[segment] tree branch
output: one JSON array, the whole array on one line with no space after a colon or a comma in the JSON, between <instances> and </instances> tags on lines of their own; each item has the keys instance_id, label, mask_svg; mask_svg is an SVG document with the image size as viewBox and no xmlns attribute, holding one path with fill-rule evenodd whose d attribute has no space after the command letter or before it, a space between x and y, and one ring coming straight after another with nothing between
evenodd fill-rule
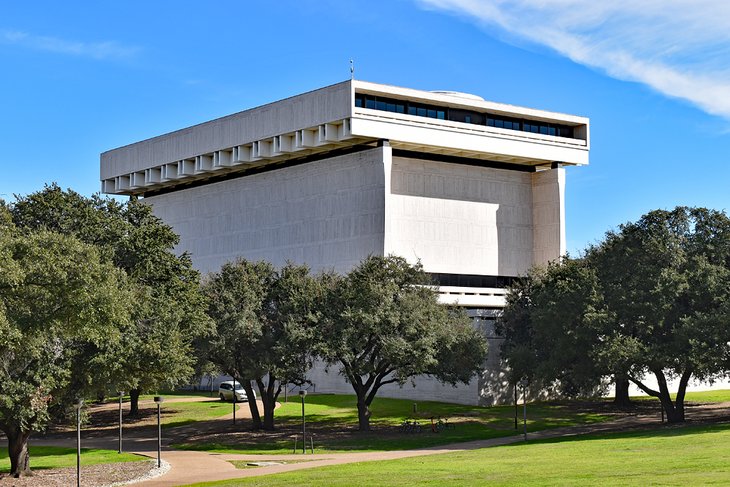
<instances>
[{"instance_id":1,"label":"tree branch","mask_svg":"<svg viewBox=\"0 0 730 487\"><path fill-rule=\"evenodd\" d=\"M655 397L660 397L660 392L649 388L640 381L630 376L627 378L644 392L649 395Z\"/></svg>"},{"instance_id":2,"label":"tree branch","mask_svg":"<svg viewBox=\"0 0 730 487\"><path fill-rule=\"evenodd\" d=\"M355 362L359 362L362 360L371 352L374 345L374 339L373 341L374 336L371 334L369 337L365 347L360 355L356 357ZM374 353L373 356L375 355Z\"/></svg>"},{"instance_id":3,"label":"tree branch","mask_svg":"<svg viewBox=\"0 0 730 487\"><path fill-rule=\"evenodd\" d=\"M383 381L377 380L370 391L366 399L366 403L368 406L371 404L375 397L379 388L385 385L396 382L398 381L397 377L396 378L390 379Z\"/></svg>"},{"instance_id":4,"label":"tree branch","mask_svg":"<svg viewBox=\"0 0 730 487\"><path fill-rule=\"evenodd\" d=\"M685 370L680 379L679 385L675 402L675 404L679 405L683 404L685 397L687 384L692 374L693 373L691 369Z\"/></svg>"}]
</instances>

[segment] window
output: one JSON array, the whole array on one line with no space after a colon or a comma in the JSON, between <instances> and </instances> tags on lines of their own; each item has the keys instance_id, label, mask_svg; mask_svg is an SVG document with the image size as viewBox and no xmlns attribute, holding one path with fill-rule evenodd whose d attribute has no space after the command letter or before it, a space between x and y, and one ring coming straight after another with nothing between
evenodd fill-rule
<instances>
[{"instance_id":1,"label":"window","mask_svg":"<svg viewBox=\"0 0 730 487\"><path fill-rule=\"evenodd\" d=\"M356 93L355 98L355 107L410 115L486 126L553 136L573 138L573 127L532 120L527 120L457 108L443 107L371 95Z\"/></svg>"}]
</instances>

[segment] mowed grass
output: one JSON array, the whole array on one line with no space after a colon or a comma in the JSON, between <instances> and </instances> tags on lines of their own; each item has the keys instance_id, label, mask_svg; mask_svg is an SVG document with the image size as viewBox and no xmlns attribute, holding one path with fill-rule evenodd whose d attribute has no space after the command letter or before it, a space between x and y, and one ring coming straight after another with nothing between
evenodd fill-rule
<instances>
[{"instance_id":1,"label":"mowed grass","mask_svg":"<svg viewBox=\"0 0 730 487\"><path fill-rule=\"evenodd\" d=\"M174 427L217 418L233 412L233 407L232 403L222 402L218 400L213 400L202 402L187 402L163 403L161 411L162 416L161 420L163 427ZM237 405L246 408L249 406L243 402Z\"/></svg>"},{"instance_id":2,"label":"mowed grass","mask_svg":"<svg viewBox=\"0 0 730 487\"><path fill-rule=\"evenodd\" d=\"M191 397L189 398L206 397L214 398L218 397L218 391L216 388L212 393L208 391L199 391L185 390L167 391L151 394L142 394L138 397L140 401L152 401L155 396L161 396L164 398L178 398ZM106 397L103 401L105 403L117 403L119 396L113 394ZM126 405L130 401L130 397L128 391L123 396L123 401ZM94 399L89 398L88 403L95 403Z\"/></svg>"},{"instance_id":3,"label":"mowed grass","mask_svg":"<svg viewBox=\"0 0 730 487\"><path fill-rule=\"evenodd\" d=\"M292 473L193 485L222 487L263 485L270 486L313 485L342 486L399 486L422 485L455 486L509 485L532 486L558 485L562 486L649 485L730 485L730 424L708 426L663 428L650 431L565 438L431 456L397 460L367 462L302 470Z\"/></svg>"},{"instance_id":4,"label":"mowed grass","mask_svg":"<svg viewBox=\"0 0 730 487\"><path fill-rule=\"evenodd\" d=\"M37 446L30 445L29 449L31 469L45 469L54 468L71 467L76 465L76 449L72 448ZM112 463L142 461L149 460L145 457L124 453L120 454L116 451L108 450L90 449L82 448L81 455L81 466L108 463ZM0 472L6 473L10 471L10 462L7 448L0 448Z\"/></svg>"},{"instance_id":5,"label":"mowed grass","mask_svg":"<svg viewBox=\"0 0 730 487\"><path fill-rule=\"evenodd\" d=\"M704 403L711 403L730 402L730 390L709 390L707 391L699 391L687 392L685 398L685 402ZM636 396L631 398L632 400L653 401L659 402L657 398L650 396ZM676 393L672 393L671 396L673 400L676 398Z\"/></svg>"},{"instance_id":6,"label":"mowed grass","mask_svg":"<svg viewBox=\"0 0 730 487\"><path fill-rule=\"evenodd\" d=\"M401 450L521 434L522 428L522 408L519 409L519 430L514 429L514 406L479 407L437 402L417 401L418 413L413 413L413 400L376 398L372 404L371 433L356 433L358 421L355 395L313 395L306 396L305 409L309 432L314 433L315 452L370 451ZM589 424L608 420L611 416L582 410L569 404L537 403L528 405L528 432L559 427ZM227 453L249 453L276 454L291 453L293 442L289 434L257 436L246 435L236 439L235 443L204 443L174 444L175 448ZM301 403L296 398L276 410L275 415L278 429L295 433L301 423ZM408 417L416 418L422 426L421 433L402 433L398 426ZM442 417L455 426L437 433L431 431L431 417Z\"/></svg>"},{"instance_id":7,"label":"mowed grass","mask_svg":"<svg viewBox=\"0 0 730 487\"><path fill-rule=\"evenodd\" d=\"M152 394L144 394L140 395L140 400L143 401L153 400L155 396L162 396L163 398L200 397L218 398L218 392L217 387L212 393L208 391L196 391L188 390L168 391ZM125 395L124 398L125 401L129 399L129 395ZM116 399L118 400L118 395Z\"/></svg>"},{"instance_id":8,"label":"mowed grass","mask_svg":"<svg viewBox=\"0 0 730 487\"><path fill-rule=\"evenodd\" d=\"M200 421L211 420L232 413L232 404L222 402L216 399L211 399L210 401L182 402L163 402L161 409L161 420L163 428L168 428L186 425ZM125 402L123 406L124 422L124 428L133 429L141 427L148 427L156 423L157 405L146 403L140 404L140 417L132 419L126 416L129 409L129 404ZM109 409L95 410L91 408L88 422L83 425L84 429L92 429L98 427L105 428L118 426L118 413L116 409ZM61 427L75 430L75 425L66 424ZM247 407L244 403L239 406Z\"/></svg>"}]
</instances>

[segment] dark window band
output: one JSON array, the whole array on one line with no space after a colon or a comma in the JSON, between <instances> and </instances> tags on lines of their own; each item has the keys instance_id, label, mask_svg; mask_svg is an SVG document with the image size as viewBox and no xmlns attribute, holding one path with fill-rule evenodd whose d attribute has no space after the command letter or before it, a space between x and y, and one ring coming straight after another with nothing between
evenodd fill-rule
<instances>
[{"instance_id":1,"label":"dark window band","mask_svg":"<svg viewBox=\"0 0 730 487\"><path fill-rule=\"evenodd\" d=\"M355 106L358 107L431 118L495 127L559 137L574 138L573 127L565 125L532 120L508 117L504 116L461 109L430 105L404 100L400 100L383 97L356 93L355 98Z\"/></svg>"},{"instance_id":2,"label":"dark window band","mask_svg":"<svg viewBox=\"0 0 730 487\"><path fill-rule=\"evenodd\" d=\"M434 273L429 273L435 284L442 286L464 287L487 288L507 288L519 277L509 276L468 275L462 274Z\"/></svg>"}]
</instances>

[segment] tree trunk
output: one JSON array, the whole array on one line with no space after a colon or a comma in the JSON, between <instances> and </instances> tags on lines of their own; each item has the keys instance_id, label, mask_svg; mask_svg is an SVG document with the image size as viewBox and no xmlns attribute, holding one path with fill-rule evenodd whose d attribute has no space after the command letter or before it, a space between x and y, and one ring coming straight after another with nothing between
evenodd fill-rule
<instances>
[{"instance_id":1,"label":"tree trunk","mask_svg":"<svg viewBox=\"0 0 730 487\"><path fill-rule=\"evenodd\" d=\"M684 408L673 405L671 399L667 398L661 398L662 406L665 412L668 423L680 423L685 421Z\"/></svg>"},{"instance_id":2,"label":"tree trunk","mask_svg":"<svg viewBox=\"0 0 730 487\"><path fill-rule=\"evenodd\" d=\"M29 455L27 442L31 432L24 432L13 428L6 432L8 439L8 454L10 461L10 475L15 478L32 475L29 465Z\"/></svg>"},{"instance_id":3,"label":"tree trunk","mask_svg":"<svg viewBox=\"0 0 730 487\"><path fill-rule=\"evenodd\" d=\"M666 380L661 369L653 371L658 383L659 390L654 390L648 387L638 379L630 378L631 381L644 392L653 397L658 398L669 423L675 423L684 422L685 418L684 413L684 399L686 388L691 372L686 371L681 378L675 406L671 399Z\"/></svg>"},{"instance_id":4,"label":"tree trunk","mask_svg":"<svg viewBox=\"0 0 730 487\"><path fill-rule=\"evenodd\" d=\"M251 385L251 381L247 379L241 382L242 386L246 392L248 399L249 397L248 403L252 418L253 424L253 429L258 430L262 428L261 418L258 407L257 402L254 398L255 396L254 391Z\"/></svg>"},{"instance_id":5,"label":"tree trunk","mask_svg":"<svg viewBox=\"0 0 730 487\"><path fill-rule=\"evenodd\" d=\"M270 431L274 430L274 412L275 406L274 389L273 385L276 380L269 375L268 380L268 384L264 385L263 380L259 378L256 381L259 391L261 400L263 405L264 412L263 429Z\"/></svg>"},{"instance_id":6,"label":"tree trunk","mask_svg":"<svg viewBox=\"0 0 730 487\"><path fill-rule=\"evenodd\" d=\"M139 398L141 391L140 389L130 389L130 408L128 416L134 418L139 417Z\"/></svg>"},{"instance_id":7,"label":"tree trunk","mask_svg":"<svg viewBox=\"0 0 730 487\"><path fill-rule=\"evenodd\" d=\"M358 412L359 431L370 431L369 419L370 421L371 412L367 403L364 397L361 397L358 393L358 398L357 402Z\"/></svg>"},{"instance_id":8,"label":"tree trunk","mask_svg":"<svg viewBox=\"0 0 730 487\"><path fill-rule=\"evenodd\" d=\"M264 409L264 415L263 428L264 430L273 431L274 429L274 408L270 408L265 406Z\"/></svg>"},{"instance_id":9,"label":"tree trunk","mask_svg":"<svg viewBox=\"0 0 730 487\"><path fill-rule=\"evenodd\" d=\"M629 387L630 383L628 379L625 375L619 374L614 375L615 383L615 397L613 403L615 406L622 407L627 407L632 405L629 394Z\"/></svg>"},{"instance_id":10,"label":"tree trunk","mask_svg":"<svg viewBox=\"0 0 730 487\"><path fill-rule=\"evenodd\" d=\"M681 376L676 399L673 404L665 377L661 371L654 371L659 387L659 393L658 397L665 412L668 423L680 423L685 421L684 401L687 385L692 373L690 370L684 372Z\"/></svg>"}]
</instances>

